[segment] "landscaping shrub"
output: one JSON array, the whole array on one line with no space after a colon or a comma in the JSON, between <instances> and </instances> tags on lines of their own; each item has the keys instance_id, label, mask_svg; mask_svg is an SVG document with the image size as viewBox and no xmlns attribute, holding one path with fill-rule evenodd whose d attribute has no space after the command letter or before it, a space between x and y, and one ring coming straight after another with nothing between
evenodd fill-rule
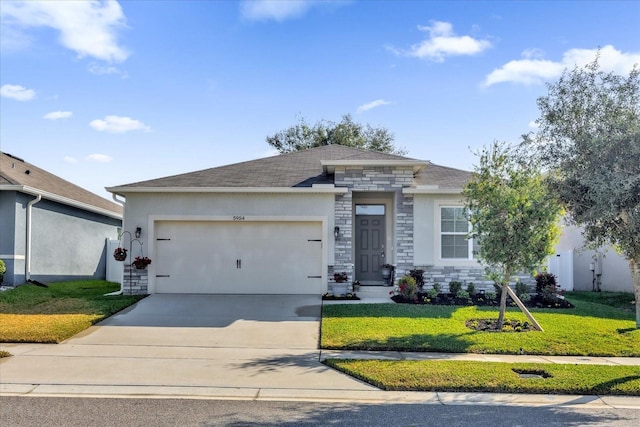
<instances>
[{"instance_id":1,"label":"landscaping shrub","mask_svg":"<svg viewBox=\"0 0 640 427\"><path fill-rule=\"evenodd\" d=\"M467 290L468 294L472 296L476 294L476 291L475 286L473 282L470 282L467 287Z\"/></svg>"},{"instance_id":2,"label":"landscaping shrub","mask_svg":"<svg viewBox=\"0 0 640 427\"><path fill-rule=\"evenodd\" d=\"M415 300L418 289L415 279L409 275L404 275L398 280L399 295L410 300Z\"/></svg>"},{"instance_id":3,"label":"landscaping shrub","mask_svg":"<svg viewBox=\"0 0 640 427\"><path fill-rule=\"evenodd\" d=\"M425 282L424 283L424 278L423 273L424 275L424 270L416 269L409 271L409 275L415 280L416 284L417 287L421 290L422 290Z\"/></svg>"},{"instance_id":4,"label":"landscaping shrub","mask_svg":"<svg viewBox=\"0 0 640 427\"><path fill-rule=\"evenodd\" d=\"M517 282L515 288L515 292L518 297L520 297L525 294L528 294L528 287L525 283L519 282Z\"/></svg>"},{"instance_id":5,"label":"landscaping shrub","mask_svg":"<svg viewBox=\"0 0 640 427\"><path fill-rule=\"evenodd\" d=\"M453 295L456 295L462 288L462 283L458 281L451 281L449 284L449 293Z\"/></svg>"},{"instance_id":6,"label":"landscaping shrub","mask_svg":"<svg viewBox=\"0 0 640 427\"><path fill-rule=\"evenodd\" d=\"M538 274L535 276L536 284L536 293L538 297L542 300L542 302L547 304L552 303L556 301L558 296L557 293L557 284L555 275L550 273L544 272Z\"/></svg>"}]
</instances>

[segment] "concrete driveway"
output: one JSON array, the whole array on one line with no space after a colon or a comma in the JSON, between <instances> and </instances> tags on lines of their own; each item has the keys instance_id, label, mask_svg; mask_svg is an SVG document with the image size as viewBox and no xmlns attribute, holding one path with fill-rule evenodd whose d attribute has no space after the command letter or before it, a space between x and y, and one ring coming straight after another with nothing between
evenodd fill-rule
<instances>
[{"instance_id":1,"label":"concrete driveway","mask_svg":"<svg viewBox=\"0 0 640 427\"><path fill-rule=\"evenodd\" d=\"M317 296L275 295L203 295L157 294L149 296L128 309L109 318L70 340L70 344L129 345L199 347L269 349L303 349L314 350L318 348L321 299Z\"/></svg>"},{"instance_id":2,"label":"concrete driveway","mask_svg":"<svg viewBox=\"0 0 640 427\"><path fill-rule=\"evenodd\" d=\"M0 360L2 375L1 389L33 393L156 394L166 392L191 395L201 394L223 398L250 398L271 393L272 398L288 395L304 396L305 390L315 393L324 390L333 394L375 390L375 388L332 370L320 363L318 345L321 296L219 295L164 295L150 295L126 310L113 316L59 345L11 344L3 347L15 356Z\"/></svg>"}]
</instances>

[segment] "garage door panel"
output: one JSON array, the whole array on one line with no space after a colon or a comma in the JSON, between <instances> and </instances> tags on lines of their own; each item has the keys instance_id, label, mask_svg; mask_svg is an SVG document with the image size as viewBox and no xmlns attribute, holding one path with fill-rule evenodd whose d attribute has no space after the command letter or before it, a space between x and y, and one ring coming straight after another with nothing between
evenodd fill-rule
<instances>
[{"instance_id":1,"label":"garage door panel","mask_svg":"<svg viewBox=\"0 0 640 427\"><path fill-rule=\"evenodd\" d=\"M161 293L218 293L289 294L293 293L316 294L322 292L322 269L321 224L312 222L289 222L285 223L269 222L159 222L156 226L156 234L159 239L156 244L157 262L156 292Z\"/></svg>"}]
</instances>

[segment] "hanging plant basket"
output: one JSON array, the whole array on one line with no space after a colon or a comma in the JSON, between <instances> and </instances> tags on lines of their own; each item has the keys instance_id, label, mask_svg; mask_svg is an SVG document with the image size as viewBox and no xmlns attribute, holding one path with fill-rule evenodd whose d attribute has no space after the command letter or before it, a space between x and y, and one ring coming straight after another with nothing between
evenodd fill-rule
<instances>
[{"instance_id":1,"label":"hanging plant basket","mask_svg":"<svg viewBox=\"0 0 640 427\"><path fill-rule=\"evenodd\" d=\"M123 261L126 259L127 255L127 250L121 247L117 247L119 248L116 248L113 254L115 260L118 261Z\"/></svg>"},{"instance_id":2,"label":"hanging plant basket","mask_svg":"<svg viewBox=\"0 0 640 427\"><path fill-rule=\"evenodd\" d=\"M151 264L151 259L147 257L136 257L133 262L132 265L137 269L146 269L147 265Z\"/></svg>"}]
</instances>

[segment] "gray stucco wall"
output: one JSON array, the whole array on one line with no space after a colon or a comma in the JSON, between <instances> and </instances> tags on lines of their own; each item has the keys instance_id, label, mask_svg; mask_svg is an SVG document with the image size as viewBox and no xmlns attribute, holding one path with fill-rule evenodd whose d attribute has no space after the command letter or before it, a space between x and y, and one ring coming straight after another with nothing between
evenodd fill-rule
<instances>
[{"instance_id":1,"label":"gray stucco wall","mask_svg":"<svg viewBox=\"0 0 640 427\"><path fill-rule=\"evenodd\" d=\"M106 275L105 239L116 239L121 220L113 218L44 199L34 205L32 211L31 270L31 278L45 283L66 280L89 279L104 279ZM26 249L26 212L27 204L35 196L15 192L13 198L14 216L13 221L8 217L2 216L2 253L13 256L14 260L11 275L5 275L5 285L17 285L25 282L24 274ZM5 242L4 230L13 229L13 235ZM7 205L11 204L11 196L3 197ZM11 252L5 253L5 248Z\"/></svg>"},{"instance_id":2,"label":"gray stucco wall","mask_svg":"<svg viewBox=\"0 0 640 427\"><path fill-rule=\"evenodd\" d=\"M5 262L6 270L4 277L4 285L14 286L15 271L24 271L24 260L16 260L16 239L15 235L16 217L16 197L17 195L15 191L0 191L0 258Z\"/></svg>"}]
</instances>

